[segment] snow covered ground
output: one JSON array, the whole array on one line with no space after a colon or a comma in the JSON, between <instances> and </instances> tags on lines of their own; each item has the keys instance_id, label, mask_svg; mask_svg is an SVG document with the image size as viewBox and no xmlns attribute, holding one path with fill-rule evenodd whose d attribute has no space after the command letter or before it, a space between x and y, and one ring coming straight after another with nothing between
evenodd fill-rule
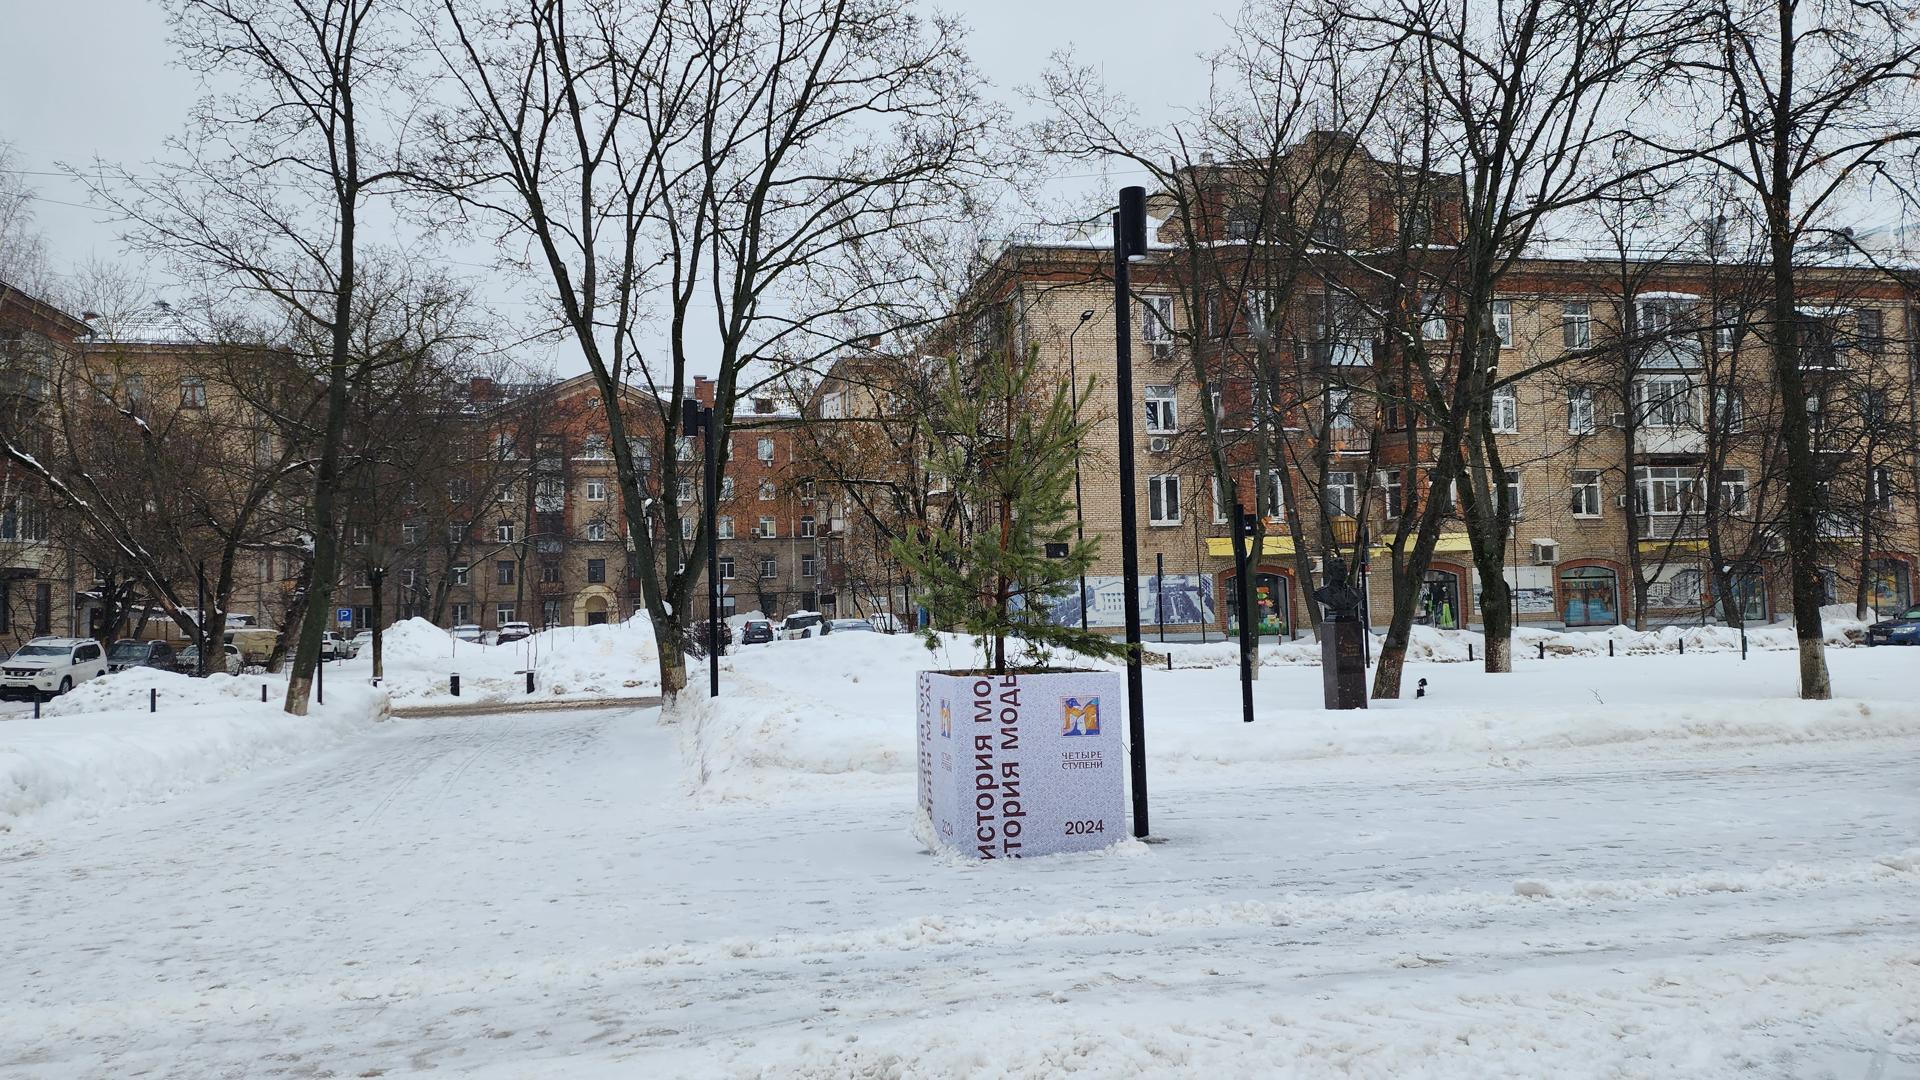
<instances>
[{"instance_id":1,"label":"snow covered ground","mask_svg":"<svg viewBox=\"0 0 1920 1080\"><path fill-rule=\"evenodd\" d=\"M44 705L41 718L15 717L0 723L0 836L13 831L37 831L134 805L162 801L182 791L292 759L350 740L387 714L387 696L367 686L335 683L305 718L283 713L284 681L276 677L214 675L202 680L152 669L138 668L89 681Z\"/></svg>"},{"instance_id":2,"label":"snow covered ground","mask_svg":"<svg viewBox=\"0 0 1920 1080\"><path fill-rule=\"evenodd\" d=\"M525 673L531 666L535 675L534 700L556 701L648 696L659 692L658 653L650 622L641 614L624 623L554 628L510 644L492 645L458 641L445 630L424 619L402 620L383 634L383 686L398 706L527 701ZM364 682L372 675L372 650L369 644L353 659L329 665L329 673ZM456 672L461 678L461 696L451 696L450 676Z\"/></svg>"},{"instance_id":3,"label":"snow covered ground","mask_svg":"<svg viewBox=\"0 0 1920 1080\"><path fill-rule=\"evenodd\" d=\"M1230 669L1147 672L1155 843L1018 863L967 863L925 854L907 828L913 796L910 671L925 655L911 640L855 634L744 649L728 660L726 702L662 726L656 710L592 710L392 721L306 758L123 812L0 839L0 970L9 973L9 1008L0 1013L0 1076L941 1077L1120 1076L1877 1078L1920 1076L1920 728L1911 703L1920 654L1894 648L1833 653L1840 703L1795 703L1788 653L1521 660L1516 675L1489 678L1468 664L1418 664L1430 697L1334 718L1317 710L1318 670L1271 665L1261 672L1258 724L1242 726Z\"/></svg>"}]
</instances>

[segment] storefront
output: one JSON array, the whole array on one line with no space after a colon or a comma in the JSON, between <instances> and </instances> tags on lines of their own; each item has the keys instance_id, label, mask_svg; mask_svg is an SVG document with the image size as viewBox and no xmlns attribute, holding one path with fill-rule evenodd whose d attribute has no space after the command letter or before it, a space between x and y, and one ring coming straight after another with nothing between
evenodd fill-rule
<instances>
[{"instance_id":1,"label":"storefront","mask_svg":"<svg viewBox=\"0 0 1920 1080\"><path fill-rule=\"evenodd\" d=\"M1275 567L1261 566L1254 576L1255 604L1258 615L1257 633L1261 635L1288 635L1292 627L1291 604L1293 592L1292 574ZM1239 625L1239 609L1240 593L1235 576L1222 573L1219 577L1222 598L1220 609L1227 613L1225 626L1231 632L1237 632Z\"/></svg>"},{"instance_id":2,"label":"storefront","mask_svg":"<svg viewBox=\"0 0 1920 1080\"><path fill-rule=\"evenodd\" d=\"M1462 626L1468 615L1463 587L1464 575L1461 570L1435 566L1428 570L1423 577L1418 610L1415 617L1418 624L1443 629L1457 629Z\"/></svg>"},{"instance_id":3,"label":"storefront","mask_svg":"<svg viewBox=\"0 0 1920 1080\"><path fill-rule=\"evenodd\" d=\"M1588 564L1563 567L1559 573L1559 597L1562 620L1568 627L1613 625L1620 622L1619 575L1615 569L1605 565Z\"/></svg>"},{"instance_id":4,"label":"storefront","mask_svg":"<svg viewBox=\"0 0 1920 1080\"><path fill-rule=\"evenodd\" d=\"M1868 604L1883 615L1904 610L1913 604L1913 569L1910 561L1900 556L1879 556L1868 561Z\"/></svg>"}]
</instances>

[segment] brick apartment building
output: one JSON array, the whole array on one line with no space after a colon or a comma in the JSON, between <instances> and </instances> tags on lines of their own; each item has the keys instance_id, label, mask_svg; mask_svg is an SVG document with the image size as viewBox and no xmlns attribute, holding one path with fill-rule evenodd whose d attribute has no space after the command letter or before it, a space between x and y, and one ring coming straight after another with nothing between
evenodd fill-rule
<instances>
[{"instance_id":1,"label":"brick apartment building","mask_svg":"<svg viewBox=\"0 0 1920 1080\"><path fill-rule=\"evenodd\" d=\"M1774 471L1777 392L1751 307L1728 315L1736 271L1708 257L1609 258L1603 253L1551 253L1517 261L1490 311L1503 372L1542 368L1495 397L1492 421L1519 510L1504 571L1522 624L1557 626L1609 625L1630 618L1643 590L1649 623L1718 621L1725 615L1708 558L1707 485L1744 619L1766 622L1790 614L1782 546L1772 531L1783 484ZM1089 583L1089 623L1114 630L1122 626L1115 409L1135 410L1143 622L1182 634L1235 626L1232 546L1201 429L1210 408L1227 434L1241 426L1261 391L1229 378L1220 399L1205 400L1192 366L1191 341L1206 333L1223 358L1251 352L1263 319L1214 320L1245 297L1210 295L1203 327L1191 325L1173 225L1161 224L1158 249L1133 267L1135 401L1112 401L1115 346L1110 258L1104 237L1085 244L1012 244L976 281L958 349L968 357L1032 348L1053 379L1097 380L1081 467L1081 513L1102 551ZM1244 444L1230 451L1239 490L1268 520L1256 568L1263 632L1292 632L1307 625L1302 565L1319 566L1317 538L1365 526L1375 539L1370 596L1373 623L1383 626L1392 608L1386 548L1409 490L1423 490L1431 432L1406 433L1412 410L1398 407L1379 324L1344 298L1358 291L1332 259L1310 263L1269 337L1301 387L1285 425L1325 435L1326 483L1301 460L1259 473ZM1920 539L1915 503L1916 277L1832 261L1801 273L1803 364L1838 510L1826 516L1823 555L1830 602L1851 603L1864 576L1869 601L1885 611L1912 603ZM1466 533L1456 519L1445 526L1423 588L1420 621L1444 627L1477 624L1479 587ZM1392 232L1396 219L1363 191L1346 198L1349 233ZM1463 313L1438 305L1417 325L1427 347L1445 349ZM1618 356L1553 363L1618 338ZM1243 240L1227 213L1215 245ZM1448 206L1429 209L1443 244ZM1877 408L1878 446L1860 432ZM1284 523L1297 514L1304 553ZM1055 618L1078 619L1071 602Z\"/></svg>"}]
</instances>

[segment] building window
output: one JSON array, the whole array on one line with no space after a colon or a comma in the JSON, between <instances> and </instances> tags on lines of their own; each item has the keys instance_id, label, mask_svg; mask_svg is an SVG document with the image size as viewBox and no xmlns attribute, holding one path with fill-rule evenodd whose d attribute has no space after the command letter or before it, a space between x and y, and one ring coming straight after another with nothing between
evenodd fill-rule
<instances>
[{"instance_id":1,"label":"building window","mask_svg":"<svg viewBox=\"0 0 1920 1080\"><path fill-rule=\"evenodd\" d=\"M136 374L126 376L124 383L127 410L136 414L144 412L147 402L145 387L145 376Z\"/></svg>"},{"instance_id":2,"label":"building window","mask_svg":"<svg viewBox=\"0 0 1920 1080\"><path fill-rule=\"evenodd\" d=\"M1153 475L1148 477L1149 509L1149 523L1153 525L1178 525L1181 519L1179 476L1173 475Z\"/></svg>"},{"instance_id":3,"label":"building window","mask_svg":"<svg viewBox=\"0 0 1920 1080\"><path fill-rule=\"evenodd\" d=\"M733 556L719 556L716 561L716 577L721 580L732 580L735 576L735 564Z\"/></svg>"},{"instance_id":4,"label":"building window","mask_svg":"<svg viewBox=\"0 0 1920 1080\"><path fill-rule=\"evenodd\" d=\"M466 566L459 566L451 569L451 584L459 586L465 586L469 584L469 576L470 568Z\"/></svg>"},{"instance_id":5,"label":"building window","mask_svg":"<svg viewBox=\"0 0 1920 1080\"><path fill-rule=\"evenodd\" d=\"M777 558L770 556L760 558L760 579L772 579L778 577L777 564Z\"/></svg>"},{"instance_id":6,"label":"building window","mask_svg":"<svg viewBox=\"0 0 1920 1080\"><path fill-rule=\"evenodd\" d=\"M1638 468L1638 504L1642 512L1652 515L1680 515L1690 507L1692 489L1696 479L1694 470L1688 467L1666 466L1655 466Z\"/></svg>"},{"instance_id":7,"label":"building window","mask_svg":"<svg viewBox=\"0 0 1920 1080\"><path fill-rule=\"evenodd\" d=\"M720 501L729 501L733 499L735 487L733 476L722 477L719 496Z\"/></svg>"},{"instance_id":8,"label":"building window","mask_svg":"<svg viewBox=\"0 0 1920 1080\"><path fill-rule=\"evenodd\" d=\"M775 538L777 534L777 528L774 518L769 516L761 516L755 534L761 538Z\"/></svg>"},{"instance_id":9,"label":"building window","mask_svg":"<svg viewBox=\"0 0 1920 1080\"><path fill-rule=\"evenodd\" d=\"M1325 422L1328 429L1336 431L1352 431L1355 426L1352 402L1352 390L1344 388L1330 387L1326 391Z\"/></svg>"},{"instance_id":10,"label":"building window","mask_svg":"<svg viewBox=\"0 0 1920 1080\"><path fill-rule=\"evenodd\" d=\"M1591 342L1591 303L1586 301L1571 301L1563 303L1561 316L1564 347L1570 349L1587 348Z\"/></svg>"},{"instance_id":11,"label":"building window","mask_svg":"<svg viewBox=\"0 0 1920 1080\"><path fill-rule=\"evenodd\" d=\"M630 437L627 441L632 467L637 474L645 474L650 472L652 467L652 458L650 446L644 438Z\"/></svg>"},{"instance_id":12,"label":"building window","mask_svg":"<svg viewBox=\"0 0 1920 1080\"><path fill-rule=\"evenodd\" d=\"M585 485L586 499L590 502L605 502L607 495L607 489L604 481L594 480L588 480Z\"/></svg>"},{"instance_id":13,"label":"building window","mask_svg":"<svg viewBox=\"0 0 1920 1080\"><path fill-rule=\"evenodd\" d=\"M757 441L757 456L760 461L766 463L772 463L775 457L774 440L769 437L760 437Z\"/></svg>"},{"instance_id":14,"label":"building window","mask_svg":"<svg viewBox=\"0 0 1920 1080\"><path fill-rule=\"evenodd\" d=\"M416 524L402 524L401 529L401 538L403 545L411 546L417 544L420 538L420 526Z\"/></svg>"},{"instance_id":15,"label":"building window","mask_svg":"<svg viewBox=\"0 0 1920 1080\"><path fill-rule=\"evenodd\" d=\"M1745 410L1744 395L1740 390L1729 388L1716 388L1713 393L1713 418L1718 431L1723 434L1738 434L1743 431Z\"/></svg>"},{"instance_id":16,"label":"building window","mask_svg":"<svg viewBox=\"0 0 1920 1080\"><path fill-rule=\"evenodd\" d=\"M1894 473L1892 467L1885 465L1876 465L1869 470L1869 503L1872 508L1880 510L1890 509L1893 505L1894 493Z\"/></svg>"},{"instance_id":17,"label":"building window","mask_svg":"<svg viewBox=\"0 0 1920 1080\"><path fill-rule=\"evenodd\" d=\"M1675 368L1696 366L1699 358L1700 345L1696 336L1694 301L1679 297L1640 298L1636 306L1639 336L1647 343L1642 353L1640 363L1643 368Z\"/></svg>"},{"instance_id":18,"label":"building window","mask_svg":"<svg viewBox=\"0 0 1920 1080\"><path fill-rule=\"evenodd\" d=\"M496 606L496 627L503 626L508 623L515 621L517 615L515 605L502 603Z\"/></svg>"},{"instance_id":19,"label":"building window","mask_svg":"<svg viewBox=\"0 0 1920 1080\"><path fill-rule=\"evenodd\" d=\"M1511 384L1493 389L1490 401L1490 423L1493 433L1513 434L1518 432L1517 413L1517 399L1515 389Z\"/></svg>"},{"instance_id":20,"label":"building window","mask_svg":"<svg viewBox=\"0 0 1920 1080\"><path fill-rule=\"evenodd\" d=\"M758 488L758 500L763 501L771 501L776 497L777 488L772 480L762 480Z\"/></svg>"},{"instance_id":21,"label":"building window","mask_svg":"<svg viewBox=\"0 0 1920 1080\"><path fill-rule=\"evenodd\" d=\"M515 444L515 438L513 434L506 432L500 432L496 434L495 456L502 459L509 459L514 456Z\"/></svg>"},{"instance_id":22,"label":"building window","mask_svg":"<svg viewBox=\"0 0 1920 1080\"><path fill-rule=\"evenodd\" d=\"M676 494L678 502L686 503L692 500L694 488L692 480L684 477L678 480Z\"/></svg>"},{"instance_id":23,"label":"building window","mask_svg":"<svg viewBox=\"0 0 1920 1080\"><path fill-rule=\"evenodd\" d=\"M1610 625L1618 623L1619 611L1617 577L1613 571L1604 567L1584 566L1561 570L1559 577L1563 621L1569 626Z\"/></svg>"},{"instance_id":24,"label":"building window","mask_svg":"<svg viewBox=\"0 0 1920 1080\"><path fill-rule=\"evenodd\" d=\"M1855 311L1855 325L1854 344L1863 351L1877 353L1881 351L1885 343L1882 310L1875 308L1862 308Z\"/></svg>"},{"instance_id":25,"label":"building window","mask_svg":"<svg viewBox=\"0 0 1920 1080\"><path fill-rule=\"evenodd\" d=\"M1143 343L1156 346L1171 346L1173 338L1174 297L1170 295L1156 294L1142 297L1142 321L1140 332Z\"/></svg>"},{"instance_id":26,"label":"building window","mask_svg":"<svg viewBox=\"0 0 1920 1080\"><path fill-rule=\"evenodd\" d=\"M606 560L601 558L587 560L587 581L591 584L603 584L606 580Z\"/></svg>"},{"instance_id":27,"label":"building window","mask_svg":"<svg viewBox=\"0 0 1920 1080\"><path fill-rule=\"evenodd\" d=\"M515 581L515 563L511 560L497 560L496 565L496 579L498 585L512 585Z\"/></svg>"},{"instance_id":28,"label":"building window","mask_svg":"<svg viewBox=\"0 0 1920 1080\"><path fill-rule=\"evenodd\" d=\"M1403 513L1403 501L1404 495L1402 473L1396 469L1383 473L1383 499L1385 506L1385 515L1388 520L1398 519Z\"/></svg>"},{"instance_id":29,"label":"building window","mask_svg":"<svg viewBox=\"0 0 1920 1080\"><path fill-rule=\"evenodd\" d=\"M1571 470L1571 511L1575 517L1596 518L1603 516L1600 470Z\"/></svg>"},{"instance_id":30,"label":"building window","mask_svg":"<svg viewBox=\"0 0 1920 1080\"><path fill-rule=\"evenodd\" d=\"M1447 340L1448 330L1444 309L1444 298L1438 293L1419 292L1415 297L1415 309L1421 317L1421 335L1423 340L1432 341Z\"/></svg>"},{"instance_id":31,"label":"building window","mask_svg":"<svg viewBox=\"0 0 1920 1080\"><path fill-rule=\"evenodd\" d=\"M197 376L186 376L180 382L181 398L180 404L182 408L204 408L206 404L206 386L204 378Z\"/></svg>"},{"instance_id":32,"label":"building window","mask_svg":"<svg viewBox=\"0 0 1920 1080\"><path fill-rule=\"evenodd\" d=\"M1212 513L1212 520L1214 524L1224 524L1228 519L1228 509L1223 498L1221 484L1218 476L1210 477L1210 486Z\"/></svg>"},{"instance_id":33,"label":"building window","mask_svg":"<svg viewBox=\"0 0 1920 1080\"><path fill-rule=\"evenodd\" d=\"M719 516L716 520L716 538L720 540L732 540L735 536L733 519L729 516Z\"/></svg>"},{"instance_id":34,"label":"building window","mask_svg":"<svg viewBox=\"0 0 1920 1080\"><path fill-rule=\"evenodd\" d=\"M598 434L590 434L583 439L581 456L586 459L602 460L608 457L608 444L605 436Z\"/></svg>"},{"instance_id":35,"label":"building window","mask_svg":"<svg viewBox=\"0 0 1920 1080\"><path fill-rule=\"evenodd\" d=\"M466 603L452 603L451 608L451 621L456 626L468 624L470 619L470 605Z\"/></svg>"},{"instance_id":36,"label":"building window","mask_svg":"<svg viewBox=\"0 0 1920 1080\"><path fill-rule=\"evenodd\" d=\"M676 453L678 460L685 462L695 459L694 437L689 435L682 435L678 437Z\"/></svg>"},{"instance_id":37,"label":"building window","mask_svg":"<svg viewBox=\"0 0 1920 1080\"><path fill-rule=\"evenodd\" d=\"M694 539L695 527L695 521L691 518L682 518L680 521L682 541L690 541Z\"/></svg>"},{"instance_id":38,"label":"building window","mask_svg":"<svg viewBox=\"0 0 1920 1080\"><path fill-rule=\"evenodd\" d=\"M1596 429L1596 419L1594 395L1591 387L1569 387L1567 404L1568 412L1567 430L1571 434L1581 435L1594 433Z\"/></svg>"},{"instance_id":39,"label":"building window","mask_svg":"<svg viewBox=\"0 0 1920 1080\"><path fill-rule=\"evenodd\" d=\"M1494 300L1491 305L1492 322L1495 335L1501 347L1510 349L1515 343L1511 300Z\"/></svg>"},{"instance_id":40,"label":"building window","mask_svg":"<svg viewBox=\"0 0 1920 1080\"><path fill-rule=\"evenodd\" d=\"M510 543L514 541L516 528L512 521L500 521L496 527L496 541L502 543Z\"/></svg>"},{"instance_id":41,"label":"building window","mask_svg":"<svg viewBox=\"0 0 1920 1080\"><path fill-rule=\"evenodd\" d=\"M1721 512L1729 514L1746 514L1748 507L1748 484L1746 469L1727 469L1721 474L1720 487Z\"/></svg>"},{"instance_id":42,"label":"building window","mask_svg":"<svg viewBox=\"0 0 1920 1080\"><path fill-rule=\"evenodd\" d=\"M1523 490L1520 470L1510 469L1505 471L1505 481L1506 495L1511 514L1511 520L1520 520L1523 516Z\"/></svg>"},{"instance_id":43,"label":"building window","mask_svg":"<svg viewBox=\"0 0 1920 1080\"><path fill-rule=\"evenodd\" d=\"M1314 243L1329 247L1339 247L1344 245L1344 225L1342 213L1337 207L1323 206L1316 210L1311 228L1311 239Z\"/></svg>"},{"instance_id":44,"label":"building window","mask_svg":"<svg viewBox=\"0 0 1920 1080\"><path fill-rule=\"evenodd\" d=\"M813 578L817 576L817 558L811 554L803 554L800 559L801 567L800 573L803 578Z\"/></svg>"},{"instance_id":45,"label":"building window","mask_svg":"<svg viewBox=\"0 0 1920 1080\"><path fill-rule=\"evenodd\" d=\"M1351 516L1356 513L1358 502L1358 489L1355 471L1329 471L1325 493L1324 513Z\"/></svg>"},{"instance_id":46,"label":"building window","mask_svg":"<svg viewBox=\"0 0 1920 1080\"><path fill-rule=\"evenodd\" d=\"M467 481L463 478L453 478L448 481L448 490L449 500L455 503L464 502L468 496L468 488Z\"/></svg>"},{"instance_id":47,"label":"building window","mask_svg":"<svg viewBox=\"0 0 1920 1080\"><path fill-rule=\"evenodd\" d=\"M606 526L604 522L597 520L587 522L585 529L585 536L588 541L600 542L606 540Z\"/></svg>"},{"instance_id":48,"label":"building window","mask_svg":"<svg viewBox=\"0 0 1920 1080\"><path fill-rule=\"evenodd\" d=\"M1178 410L1174 387L1170 385L1147 385L1145 389L1145 426L1148 434L1172 434L1178 431Z\"/></svg>"},{"instance_id":49,"label":"building window","mask_svg":"<svg viewBox=\"0 0 1920 1080\"><path fill-rule=\"evenodd\" d=\"M415 588L418 583L418 569L410 567L399 569L399 579L400 585L406 588Z\"/></svg>"},{"instance_id":50,"label":"building window","mask_svg":"<svg viewBox=\"0 0 1920 1080\"><path fill-rule=\"evenodd\" d=\"M1256 498L1259 504L1255 510L1269 520L1280 520L1285 505L1284 490L1284 474L1281 470L1275 469L1264 473L1264 481L1260 486Z\"/></svg>"},{"instance_id":51,"label":"building window","mask_svg":"<svg viewBox=\"0 0 1920 1080\"><path fill-rule=\"evenodd\" d=\"M802 538L813 538L816 534L815 519L811 516L802 516L798 523L798 535Z\"/></svg>"},{"instance_id":52,"label":"building window","mask_svg":"<svg viewBox=\"0 0 1920 1080\"><path fill-rule=\"evenodd\" d=\"M1635 395L1642 425L1656 427L1687 427L1693 422L1691 381L1684 376L1657 376L1638 380L1635 384Z\"/></svg>"},{"instance_id":53,"label":"building window","mask_svg":"<svg viewBox=\"0 0 1920 1080\"><path fill-rule=\"evenodd\" d=\"M556 584L561 581L561 569L558 560L541 560L541 583Z\"/></svg>"}]
</instances>

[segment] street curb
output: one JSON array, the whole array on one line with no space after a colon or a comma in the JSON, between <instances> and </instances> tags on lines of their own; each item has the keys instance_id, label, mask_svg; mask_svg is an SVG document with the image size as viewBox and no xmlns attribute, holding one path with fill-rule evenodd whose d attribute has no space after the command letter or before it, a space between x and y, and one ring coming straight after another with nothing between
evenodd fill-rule
<instances>
[{"instance_id":1,"label":"street curb","mask_svg":"<svg viewBox=\"0 0 1920 1080\"><path fill-rule=\"evenodd\" d=\"M620 708L643 708L660 706L661 697L649 696L567 700L499 701L477 701L470 704L453 703L418 706L393 706L390 711L392 717L398 719L570 710L581 711Z\"/></svg>"}]
</instances>

